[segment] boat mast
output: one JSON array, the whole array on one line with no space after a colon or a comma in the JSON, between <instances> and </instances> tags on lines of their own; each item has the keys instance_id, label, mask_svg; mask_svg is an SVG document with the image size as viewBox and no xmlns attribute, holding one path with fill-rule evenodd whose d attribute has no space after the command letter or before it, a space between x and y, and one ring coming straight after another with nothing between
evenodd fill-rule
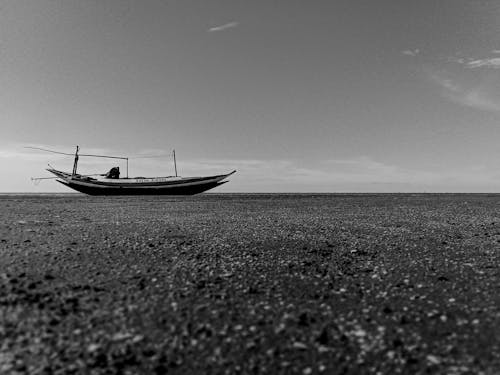
<instances>
[{"instance_id":1,"label":"boat mast","mask_svg":"<svg viewBox=\"0 0 500 375\"><path fill-rule=\"evenodd\" d=\"M77 170L77 166L79 157L78 154L79 150L79 146L76 146L76 149L74 163L73 167L72 176L73 178L76 174Z\"/></svg>"},{"instance_id":2,"label":"boat mast","mask_svg":"<svg viewBox=\"0 0 500 375\"><path fill-rule=\"evenodd\" d=\"M175 148L173 151L174 169L175 167L175 176L178 177L176 162Z\"/></svg>"}]
</instances>

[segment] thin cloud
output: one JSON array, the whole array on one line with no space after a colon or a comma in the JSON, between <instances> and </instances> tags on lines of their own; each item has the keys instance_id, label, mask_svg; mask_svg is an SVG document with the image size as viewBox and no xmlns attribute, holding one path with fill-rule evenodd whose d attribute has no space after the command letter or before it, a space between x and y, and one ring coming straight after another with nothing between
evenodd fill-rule
<instances>
[{"instance_id":1,"label":"thin cloud","mask_svg":"<svg viewBox=\"0 0 500 375\"><path fill-rule=\"evenodd\" d=\"M237 27L240 24L237 22L233 21L231 22L213 27L209 28L208 31L209 32L216 32L223 31L228 29Z\"/></svg>"},{"instance_id":2,"label":"thin cloud","mask_svg":"<svg viewBox=\"0 0 500 375\"><path fill-rule=\"evenodd\" d=\"M432 78L434 82L435 82L443 88L448 92L454 92L452 93L462 92L462 90L459 85L454 82L454 81L448 78L443 78L439 76L435 75L434 75L430 78Z\"/></svg>"},{"instance_id":3,"label":"thin cloud","mask_svg":"<svg viewBox=\"0 0 500 375\"><path fill-rule=\"evenodd\" d=\"M495 112L500 112L500 102L490 97L485 93L479 90L472 90L472 91L461 93L461 95L455 96L454 99L459 103L476 109Z\"/></svg>"},{"instance_id":4,"label":"thin cloud","mask_svg":"<svg viewBox=\"0 0 500 375\"><path fill-rule=\"evenodd\" d=\"M500 57L493 57L483 58L479 59L474 57L459 57L451 56L453 57L448 57L448 61L460 64L467 68L473 69L477 68L484 67L500 68ZM500 54L500 50L492 50L491 53L495 55Z\"/></svg>"},{"instance_id":5,"label":"thin cloud","mask_svg":"<svg viewBox=\"0 0 500 375\"><path fill-rule=\"evenodd\" d=\"M449 78L444 78L435 74L431 75L431 79L443 89L443 96L455 103L465 106L480 110L494 112L500 112L500 99L490 93L481 85L474 88L465 88Z\"/></svg>"},{"instance_id":6,"label":"thin cloud","mask_svg":"<svg viewBox=\"0 0 500 375\"><path fill-rule=\"evenodd\" d=\"M291 192L324 192L347 191L354 192L392 192L396 191L407 192L423 191L478 190L486 190L494 186L500 186L500 176L494 176L485 172L486 168L465 167L449 168L445 171L416 169L392 164L376 160L368 156L359 156L348 158L324 160L307 165L297 160L211 159L204 160L196 159L178 163L178 167L183 175L189 175L195 172L204 174L219 173L236 169L238 172L230 178L230 183L221 187L219 191L243 192L247 191L262 192L270 191Z\"/></svg>"},{"instance_id":7,"label":"thin cloud","mask_svg":"<svg viewBox=\"0 0 500 375\"><path fill-rule=\"evenodd\" d=\"M178 163L178 168L186 175L197 173L202 173L206 174L219 173L235 169L239 172L232 179L232 185L227 187L236 190L243 190L251 187L252 191L259 191L260 186L275 186L274 190L287 191L311 191L317 188L323 191L331 191L342 190L347 186L361 188L367 191L372 190L374 185L381 185L416 186L422 184L430 184L436 176L430 172L407 169L377 161L367 157L357 157L346 159L336 159L320 161L311 166L296 160L237 160L233 159L189 160Z\"/></svg>"},{"instance_id":8,"label":"thin cloud","mask_svg":"<svg viewBox=\"0 0 500 375\"><path fill-rule=\"evenodd\" d=\"M420 52L420 50L419 49L415 49L413 50L403 50L401 53L404 55L413 57L417 56Z\"/></svg>"},{"instance_id":9,"label":"thin cloud","mask_svg":"<svg viewBox=\"0 0 500 375\"><path fill-rule=\"evenodd\" d=\"M447 61L450 62L461 64L465 64L473 59L468 58L460 57L451 56L447 58Z\"/></svg>"},{"instance_id":10,"label":"thin cloud","mask_svg":"<svg viewBox=\"0 0 500 375\"><path fill-rule=\"evenodd\" d=\"M487 67L500 68L500 58L496 58L480 59L471 61L466 64L470 68Z\"/></svg>"}]
</instances>

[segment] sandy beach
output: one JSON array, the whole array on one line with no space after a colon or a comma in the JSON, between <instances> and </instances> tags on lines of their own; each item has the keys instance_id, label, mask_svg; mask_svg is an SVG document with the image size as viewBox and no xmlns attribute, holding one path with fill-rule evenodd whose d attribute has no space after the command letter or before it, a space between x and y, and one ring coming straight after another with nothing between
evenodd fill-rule
<instances>
[{"instance_id":1,"label":"sandy beach","mask_svg":"<svg viewBox=\"0 0 500 375\"><path fill-rule=\"evenodd\" d=\"M289 374L384 374L397 373L496 374L500 372L500 208L499 195L249 195L208 194L191 197L93 197L70 195L0 195L0 373L5 374L136 374L227 374L250 373Z\"/></svg>"}]
</instances>

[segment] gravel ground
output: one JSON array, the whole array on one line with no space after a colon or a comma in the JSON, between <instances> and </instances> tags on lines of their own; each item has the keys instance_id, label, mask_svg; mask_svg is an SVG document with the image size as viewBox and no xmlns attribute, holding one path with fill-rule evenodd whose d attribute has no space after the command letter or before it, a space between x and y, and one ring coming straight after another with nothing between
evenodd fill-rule
<instances>
[{"instance_id":1,"label":"gravel ground","mask_svg":"<svg viewBox=\"0 0 500 375\"><path fill-rule=\"evenodd\" d=\"M500 374L500 195L226 195L208 194L191 197L90 197L70 194L55 196L0 196L0 374L144 374L215 374L260 373L283 374L435 373L452 374Z\"/></svg>"}]
</instances>

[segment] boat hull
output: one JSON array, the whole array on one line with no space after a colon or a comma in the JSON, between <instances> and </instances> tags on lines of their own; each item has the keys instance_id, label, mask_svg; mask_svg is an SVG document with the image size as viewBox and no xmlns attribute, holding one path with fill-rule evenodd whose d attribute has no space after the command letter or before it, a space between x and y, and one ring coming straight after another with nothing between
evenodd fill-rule
<instances>
[{"instance_id":1,"label":"boat hull","mask_svg":"<svg viewBox=\"0 0 500 375\"><path fill-rule=\"evenodd\" d=\"M122 195L195 195L207 191L223 184L228 181L220 182L213 182L189 186L173 186L151 187L146 188L140 187L126 186L108 187L104 188L99 186L91 186L83 185L64 180L57 180L62 184L76 191L89 195L103 195L107 196Z\"/></svg>"},{"instance_id":2,"label":"boat hull","mask_svg":"<svg viewBox=\"0 0 500 375\"><path fill-rule=\"evenodd\" d=\"M225 183L224 179L234 173L235 171L228 174L204 177L172 178L163 178L161 177L155 178L112 179L100 180L79 175L74 176L66 172L59 171L54 169L47 170L59 177L58 182L72 189L85 194L92 195L192 195L201 193L212 189Z\"/></svg>"}]
</instances>

